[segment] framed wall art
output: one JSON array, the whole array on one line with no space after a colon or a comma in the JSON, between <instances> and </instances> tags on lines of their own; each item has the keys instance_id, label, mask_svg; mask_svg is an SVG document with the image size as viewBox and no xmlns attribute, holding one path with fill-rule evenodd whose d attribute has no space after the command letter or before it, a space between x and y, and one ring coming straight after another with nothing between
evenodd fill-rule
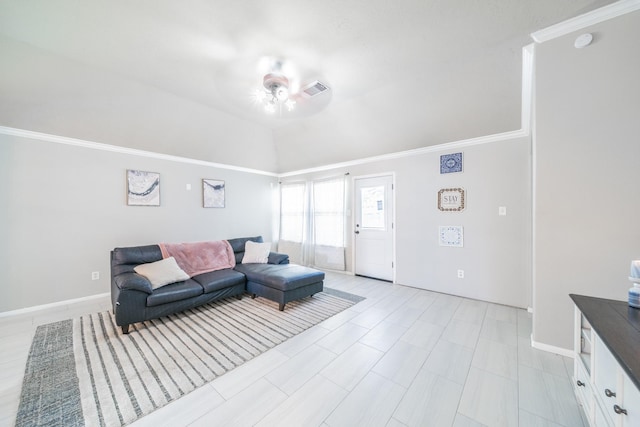
<instances>
[{"instance_id":1,"label":"framed wall art","mask_svg":"<svg viewBox=\"0 0 640 427\"><path fill-rule=\"evenodd\" d=\"M465 192L464 188L445 188L438 191L438 209L441 211L458 212L464 210L466 201Z\"/></svg>"},{"instance_id":2,"label":"framed wall art","mask_svg":"<svg viewBox=\"0 0 640 427\"><path fill-rule=\"evenodd\" d=\"M462 172L463 168L463 153L461 152L459 153L446 154L440 156L440 173L443 174L449 173Z\"/></svg>"},{"instance_id":3,"label":"framed wall art","mask_svg":"<svg viewBox=\"0 0 640 427\"><path fill-rule=\"evenodd\" d=\"M439 226L439 242L440 246L463 247L463 226Z\"/></svg>"},{"instance_id":4,"label":"framed wall art","mask_svg":"<svg viewBox=\"0 0 640 427\"><path fill-rule=\"evenodd\" d=\"M127 204L131 206L160 206L160 175L159 173L134 170L127 170Z\"/></svg>"},{"instance_id":5,"label":"framed wall art","mask_svg":"<svg viewBox=\"0 0 640 427\"><path fill-rule=\"evenodd\" d=\"M220 180L208 179L203 179L203 207L208 208L225 208L225 181Z\"/></svg>"}]
</instances>

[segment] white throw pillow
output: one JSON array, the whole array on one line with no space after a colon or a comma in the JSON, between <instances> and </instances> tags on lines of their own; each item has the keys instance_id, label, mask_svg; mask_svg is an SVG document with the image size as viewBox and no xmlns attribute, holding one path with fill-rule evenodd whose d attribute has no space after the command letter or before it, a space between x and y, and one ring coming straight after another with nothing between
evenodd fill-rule
<instances>
[{"instance_id":1,"label":"white throw pillow","mask_svg":"<svg viewBox=\"0 0 640 427\"><path fill-rule=\"evenodd\" d=\"M186 280L191 277L179 267L174 257L170 257L159 261L151 263L139 265L133 268L135 272L146 277L151 282L153 290L154 289L173 283Z\"/></svg>"},{"instance_id":2,"label":"white throw pillow","mask_svg":"<svg viewBox=\"0 0 640 427\"><path fill-rule=\"evenodd\" d=\"M245 252L242 261L243 264L252 263L261 263L263 264L268 262L268 258L271 248L271 243L267 242L263 243L258 243L251 241L247 241L245 245Z\"/></svg>"}]
</instances>

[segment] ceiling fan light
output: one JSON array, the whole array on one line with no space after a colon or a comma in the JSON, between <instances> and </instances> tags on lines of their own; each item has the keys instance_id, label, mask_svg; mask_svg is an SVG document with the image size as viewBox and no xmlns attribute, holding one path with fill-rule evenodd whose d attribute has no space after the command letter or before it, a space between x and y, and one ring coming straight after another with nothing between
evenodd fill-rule
<instances>
[{"instance_id":1,"label":"ceiling fan light","mask_svg":"<svg viewBox=\"0 0 640 427\"><path fill-rule=\"evenodd\" d=\"M264 102L267 96L267 94L264 90L258 89L256 89L254 93L254 95L257 101L260 102Z\"/></svg>"},{"instance_id":2,"label":"ceiling fan light","mask_svg":"<svg viewBox=\"0 0 640 427\"><path fill-rule=\"evenodd\" d=\"M285 107L286 106L288 111L292 111L295 107L296 102L291 99L287 99L285 103Z\"/></svg>"},{"instance_id":3,"label":"ceiling fan light","mask_svg":"<svg viewBox=\"0 0 640 427\"><path fill-rule=\"evenodd\" d=\"M276 109L275 102L274 104L271 100L270 102L267 102L264 106L265 111L270 114L275 113Z\"/></svg>"},{"instance_id":4,"label":"ceiling fan light","mask_svg":"<svg viewBox=\"0 0 640 427\"><path fill-rule=\"evenodd\" d=\"M288 98L288 89L284 86L277 86L274 90L274 96L281 102L286 101Z\"/></svg>"}]
</instances>

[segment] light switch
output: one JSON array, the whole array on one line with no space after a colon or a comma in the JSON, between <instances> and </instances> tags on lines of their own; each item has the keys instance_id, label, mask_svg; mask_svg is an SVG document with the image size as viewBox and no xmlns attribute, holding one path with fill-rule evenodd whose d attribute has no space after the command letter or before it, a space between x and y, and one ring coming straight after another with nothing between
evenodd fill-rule
<instances>
[{"instance_id":1,"label":"light switch","mask_svg":"<svg viewBox=\"0 0 640 427\"><path fill-rule=\"evenodd\" d=\"M189 191L191 190L191 184L186 184L186 190Z\"/></svg>"},{"instance_id":2,"label":"light switch","mask_svg":"<svg viewBox=\"0 0 640 427\"><path fill-rule=\"evenodd\" d=\"M498 212L499 215L502 216L506 216L507 214L507 208L504 206L500 206Z\"/></svg>"}]
</instances>

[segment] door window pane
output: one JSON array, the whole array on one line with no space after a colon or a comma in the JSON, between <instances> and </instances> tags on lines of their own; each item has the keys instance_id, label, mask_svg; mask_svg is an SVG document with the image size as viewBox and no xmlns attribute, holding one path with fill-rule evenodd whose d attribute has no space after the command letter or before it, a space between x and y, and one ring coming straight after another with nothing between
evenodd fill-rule
<instances>
[{"instance_id":1,"label":"door window pane","mask_svg":"<svg viewBox=\"0 0 640 427\"><path fill-rule=\"evenodd\" d=\"M373 187L365 187L361 188L361 228L380 229L385 229L385 217L384 194L384 186L375 186Z\"/></svg>"}]
</instances>

